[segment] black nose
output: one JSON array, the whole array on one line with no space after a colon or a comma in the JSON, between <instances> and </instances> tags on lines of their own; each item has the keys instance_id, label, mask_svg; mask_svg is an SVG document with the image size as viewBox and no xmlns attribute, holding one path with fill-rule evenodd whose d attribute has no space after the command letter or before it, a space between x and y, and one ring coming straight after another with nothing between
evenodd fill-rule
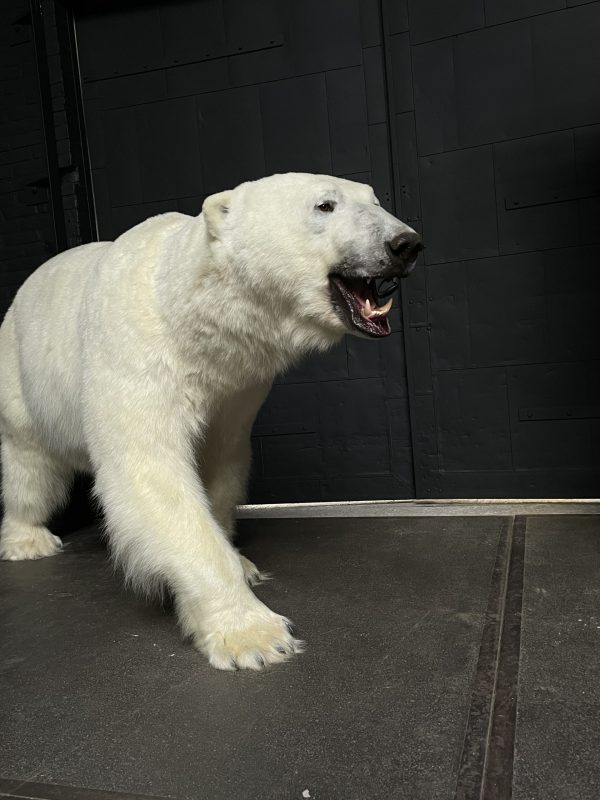
<instances>
[{"instance_id":1,"label":"black nose","mask_svg":"<svg viewBox=\"0 0 600 800\"><path fill-rule=\"evenodd\" d=\"M414 231L398 234L386 243L386 248L391 261L394 266L402 270L402 275L407 275L413 268L418 254L423 248L421 237Z\"/></svg>"}]
</instances>

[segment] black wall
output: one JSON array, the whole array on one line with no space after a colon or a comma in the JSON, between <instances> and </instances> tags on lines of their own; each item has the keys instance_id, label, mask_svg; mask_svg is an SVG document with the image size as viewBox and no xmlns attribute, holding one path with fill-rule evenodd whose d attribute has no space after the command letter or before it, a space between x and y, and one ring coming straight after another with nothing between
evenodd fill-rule
<instances>
[{"instance_id":1,"label":"black wall","mask_svg":"<svg viewBox=\"0 0 600 800\"><path fill-rule=\"evenodd\" d=\"M277 383L255 426L252 501L267 501L460 496L592 496L598 493L600 446L599 294L600 210L600 4L564 0L414 0L409 3L373 0L305 0L191 0L181 2L74 4L94 194L100 237L111 238L152 214L174 209L197 215L205 195L275 171L301 170L331 173L372 183L384 205L422 231L426 247L424 263L403 286L402 311L394 315L392 336L380 344L352 338L323 358L312 358ZM67 88L65 136L71 140L72 183L79 191L85 178L76 122L77 95ZM81 238L90 238L89 195L82 191L74 200ZM13 214L26 181L17 174L2 207ZM52 25L47 11L45 25L52 57ZM30 268L35 253L20 265L20 276ZM32 52L22 47L22 67Z\"/></svg>"},{"instance_id":2,"label":"black wall","mask_svg":"<svg viewBox=\"0 0 600 800\"><path fill-rule=\"evenodd\" d=\"M418 494L437 496L597 496L600 459L599 281L600 229L600 49L600 4L563 0L464 0L460 2L414 0L388 39L394 150L400 189L397 195L403 215L421 217L426 246L424 269L406 287L408 332L407 347Z\"/></svg>"},{"instance_id":3,"label":"black wall","mask_svg":"<svg viewBox=\"0 0 600 800\"><path fill-rule=\"evenodd\" d=\"M0 313L2 317L19 286L31 272L54 251L54 237L49 206L48 179L35 51L28 2L21 0L3 4L0 10L0 79L1 98L0 137Z\"/></svg>"},{"instance_id":4,"label":"black wall","mask_svg":"<svg viewBox=\"0 0 600 800\"><path fill-rule=\"evenodd\" d=\"M18 288L34 269L57 252L90 239L85 177L81 164L76 105L72 87L74 76L68 73L70 61L66 10L61 6L43 2L30 3L25 0L2 0L0 11L0 318L4 315Z\"/></svg>"}]
</instances>

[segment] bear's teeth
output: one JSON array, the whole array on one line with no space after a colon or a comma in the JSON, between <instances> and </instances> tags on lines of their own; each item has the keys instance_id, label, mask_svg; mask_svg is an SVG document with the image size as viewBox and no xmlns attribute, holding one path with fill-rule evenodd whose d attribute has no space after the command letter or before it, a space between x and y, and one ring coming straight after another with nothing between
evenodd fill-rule
<instances>
[{"instance_id":1,"label":"bear's teeth","mask_svg":"<svg viewBox=\"0 0 600 800\"><path fill-rule=\"evenodd\" d=\"M384 316L390 311L393 302L392 297L383 307L372 307L369 299L367 298L364 302L363 316L368 319L377 316Z\"/></svg>"},{"instance_id":2,"label":"bear's teeth","mask_svg":"<svg viewBox=\"0 0 600 800\"><path fill-rule=\"evenodd\" d=\"M384 306L378 308L377 310L380 314L384 315L388 313L392 307L393 301L391 297Z\"/></svg>"}]
</instances>

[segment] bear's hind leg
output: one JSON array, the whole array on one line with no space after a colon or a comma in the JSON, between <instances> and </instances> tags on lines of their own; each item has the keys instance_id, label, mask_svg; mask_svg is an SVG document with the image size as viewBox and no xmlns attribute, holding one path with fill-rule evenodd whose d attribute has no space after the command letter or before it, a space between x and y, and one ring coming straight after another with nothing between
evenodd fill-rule
<instances>
[{"instance_id":1,"label":"bear's hind leg","mask_svg":"<svg viewBox=\"0 0 600 800\"><path fill-rule=\"evenodd\" d=\"M26 560L52 556L61 550L61 539L50 532L45 526L52 513L60 507L67 499L72 477L72 470L32 443L21 443L5 435L2 440L2 492L4 507L4 516L0 532L0 558L7 560Z\"/></svg>"},{"instance_id":2,"label":"bear's hind leg","mask_svg":"<svg viewBox=\"0 0 600 800\"><path fill-rule=\"evenodd\" d=\"M236 505L245 502L252 453L250 435L255 417L271 386L270 382L253 388L240 397L234 397L221 408L220 416L215 419L199 445L198 454L201 480L209 499L213 515L230 541L234 540ZM263 572L249 559L240 554L240 559L246 581L251 587L272 577L269 573Z\"/></svg>"}]
</instances>

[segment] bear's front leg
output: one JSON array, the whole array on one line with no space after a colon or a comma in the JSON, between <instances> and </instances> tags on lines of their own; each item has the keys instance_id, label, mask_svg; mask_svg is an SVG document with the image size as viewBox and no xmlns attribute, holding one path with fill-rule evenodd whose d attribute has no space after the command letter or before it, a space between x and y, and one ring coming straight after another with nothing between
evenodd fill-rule
<instances>
[{"instance_id":1,"label":"bear's front leg","mask_svg":"<svg viewBox=\"0 0 600 800\"><path fill-rule=\"evenodd\" d=\"M128 581L148 591L165 582L174 593L178 617L183 630L216 668L229 670L239 668L259 669L268 664L284 661L301 650L301 643L292 636L290 623L286 618L273 612L257 599L246 582L242 563L237 552L213 515L202 484L194 468L191 431L178 404L166 402L164 391L160 403L152 395L147 391L122 403L113 395L104 399L95 395L87 419L89 445L96 472L96 490L106 513L112 550L116 559L124 568Z\"/></svg>"}]
</instances>

